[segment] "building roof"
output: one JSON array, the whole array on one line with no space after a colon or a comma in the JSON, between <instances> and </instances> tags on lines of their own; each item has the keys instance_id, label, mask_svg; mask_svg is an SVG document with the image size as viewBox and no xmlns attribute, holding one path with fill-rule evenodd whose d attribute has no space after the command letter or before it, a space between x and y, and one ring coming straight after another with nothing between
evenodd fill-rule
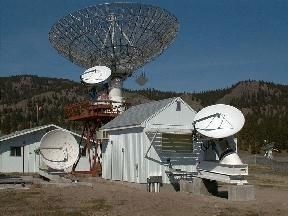
<instances>
[{"instance_id":1,"label":"building roof","mask_svg":"<svg viewBox=\"0 0 288 216\"><path fill-rule=\"evenodd\" d=\"M14 132L10 134L2 136L1 138L0 136L0 142L3 141L7 140L23 135L35 132L41 130L46 129L52 127L56 129L60 129L67 130L63 128L62 128L59 126L52 124L47 124L49 125L45 125L32 128ZM72 134L80 137L82 136L78 134L73 132L69 131Z\"/></svg>"},{"instance_id":2,"label":"building roof","mask_svg":"<svg viewBox=\"0 0 288 216\"><path fill-rule=\"evenodd\" d=\"M143 104L137 105L130 108L120 115L116 117L116 118L104 125L101 129L105 130L107 129L111 129L124 127L124 128L128 127L132 127L139 126L152 116L158 113L159 112L171 103L175 101L176 100L182 100L181 98L177 97L173 98L171 98L158 101L154 101Z\"/></svg>"}]
</instances>

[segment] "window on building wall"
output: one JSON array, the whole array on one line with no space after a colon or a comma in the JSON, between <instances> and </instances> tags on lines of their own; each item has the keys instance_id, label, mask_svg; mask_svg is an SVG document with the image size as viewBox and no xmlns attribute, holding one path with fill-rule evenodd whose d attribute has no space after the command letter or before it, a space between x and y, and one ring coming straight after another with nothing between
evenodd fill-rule
<instances>
[{"instance_id":1,"label":"window on building wall","mask_svg":"<svg viewBox=\"0 0 288 216\"><path fill-rule=\"evenodd\" d=\"M175 134L163 133L162 136L162 151L165 152L187 153L191 153L193 152L193 148L192 135L190 134Z\"/></svg>"},{"instance_id":2,"label":"window on building wall","mask_svg":"<svg viewBox=\"0 0 288 216\"><path fill-rule=\"evenodd\" d=\"M80 150L81 157L86 157L87 156L86 151L87 153L87 148L84 152L84 147L82 146L81 145Z\"/></svg>"},{"instance_id":3,"label":"window on building wall","mask_svg":"<svg viewBox=\"0 0 288 216\"><path fill-rule=\"evenodd\" d=\"M176 101L176 111L181 111L181 101Z\"/></svg>"},{"instance_id":4,"label":"window on building wall","mask_svg":"<svg viewBox=\"0 0 288 216\"><path fill-rule=\"evenodd\" d=\"M109 139L109 136L108 131L102 131L102 138L105 139Z\"/></svg>"},{"instance_id":5,"label":"window on building wall","mask_svg":"<svg viewBox=\"0 0 288 216\"><path fill-rule=\"evenodd\" d=\"M21 147L10 147L10 156L21 156Z\"/></svg>"}]
</instances>

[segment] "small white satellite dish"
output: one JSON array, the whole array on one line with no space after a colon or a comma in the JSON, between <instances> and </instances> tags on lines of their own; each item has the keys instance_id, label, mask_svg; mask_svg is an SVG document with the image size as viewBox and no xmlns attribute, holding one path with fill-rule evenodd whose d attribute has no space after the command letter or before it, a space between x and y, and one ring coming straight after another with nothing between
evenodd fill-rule
<instances>
[{"instance_id":1,"label":"small white satellite dish","mask_svg":"<svg viewBox=\"0 0 288 216\"><path fill-rule=\"evenodd\" d=\"M90 68L85 71L84 72L80 77L81 81L87 84L94 85L92 84L96 84L102 82L106 80L110 77L111 73L111 69L105 66L96 66L91 68Z\"/></svg>"},{"instance_id":2,"label":"small white satellite dish","mask_svg":"<svg viewBox=\"0 0 288 216\"><path fill-rule=\"evenodd\" d=\"M194 125L196 130L203 135L208 137L215 138L222 138L230 136L236 133L241 130L244 124L245 120L244 116L241 111L234 107L229 105L221 104L218 104L210 106L204 108L197 113L194 119L193 125Z\"/></svg>"},{"instance_id":3,"label":"small white satellite dish","mask_svg":"<svg viewBox=\"0 0 288 216\"><path fill-rule=\"evenodd\" d=\"M40 142L40 153L42 157L43 162L49 167L53 169L60 170L64 170L72 166L77 159L79 154L79 146L76 140L73 135L72 135L67 131L61 129L57 129L49 132L45 134L42 138Z\"/></svg>"}]
</instances>

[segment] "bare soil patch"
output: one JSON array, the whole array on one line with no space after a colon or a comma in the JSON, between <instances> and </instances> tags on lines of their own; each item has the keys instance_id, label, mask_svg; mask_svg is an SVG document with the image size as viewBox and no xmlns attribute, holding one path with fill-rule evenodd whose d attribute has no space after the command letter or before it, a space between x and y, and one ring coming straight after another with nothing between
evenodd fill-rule
<instances>
[{"instance_id":1,"label":"bare soil patch","mask_svg":"<svg viewBox=\"0 0 288 216\"><path fill-rule=\"evenodd\" d=\"M200 195L195 195L190 193L172 192L149 193L141 189L117 182L106 181L100 178L88 179L92 184L92 187L88 186L79 186L57 187L53 185L46 186L35 184L29 189L4 189L0 190L0 215L57 215L104 215L115 215L119 216L124 215L161 215L170 216L179 215L236 216L277 215L284 216L288 215L288 187L287 176L275 175L270 175L265 171L265 167L251 167L249 181L255 185L256 196L256 200L247 202L231 202L224 198ZM225 191L226 185L221 185L220 190Z\"/></svg>"}]
</instances>

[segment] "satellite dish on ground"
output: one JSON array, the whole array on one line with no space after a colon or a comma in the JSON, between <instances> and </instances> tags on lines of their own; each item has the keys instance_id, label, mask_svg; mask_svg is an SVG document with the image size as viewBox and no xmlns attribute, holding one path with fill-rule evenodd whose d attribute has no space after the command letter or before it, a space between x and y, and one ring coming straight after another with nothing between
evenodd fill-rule
<instances>
[{"instance_id":1,"label":"satellite dish on ground","mask_svg":"<svg viewBox=\"0 0 288 216\"><path fill-rule=\"evenodd\" d=\"M89 84L91 85L96 84L102 82L106 80L110 77L111 73L111 69L105 66L96 66L91 68L90 68L84 71L84 72L80 77L81 81L85 83L85 84Z\"/></svg>"},{"instance_id":2,"label":"satellite dish on ground","mask_svg":"<svg viewBox=\"0 0 288 216\"><path fill-rule=\"evenodd\" d=\"M206 107L199 111L195 116L193 124L196 130L201 134L208 137L215 138L222 138L227 137L233 135L242 129L244 124L245 120L244 116L241 111L234 107L229 105L221 104L218 104Z\"/></svg>"},{"instance_id":3,"label":"satellite dish on ground","mask_svg":"<svg viewBox=\"0 0 288 216\"><path fill-rule=\"evenodd\" d=\"M66 169L72 166L77 159L79 154L79 147L77 142L73 135L72 135L67 131L61 129L57 129L49 132L45 134L42 138L40 142L40 153L42 157L43 162L49 167L53 169L60 170Z\"/></svg>"}]
</instances>

